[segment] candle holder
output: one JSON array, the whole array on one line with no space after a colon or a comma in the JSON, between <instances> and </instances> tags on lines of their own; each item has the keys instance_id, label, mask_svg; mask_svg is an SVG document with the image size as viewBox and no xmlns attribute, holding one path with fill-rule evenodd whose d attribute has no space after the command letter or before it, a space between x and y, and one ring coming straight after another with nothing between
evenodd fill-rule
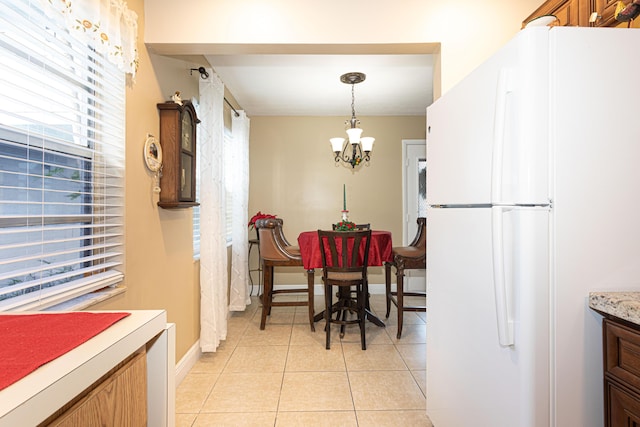
<instances>
[{"instance_id":1,"label":"candle holder","mask_svg":"<svg viewBox=\"0 0 640 427\"><path fill-rule=\"evenodd\" d=\"M347 210L343 210L341 211L342 217L342 221L347 222L349 221L348 216L349 211Z\"/></svg>"}]
</instances>

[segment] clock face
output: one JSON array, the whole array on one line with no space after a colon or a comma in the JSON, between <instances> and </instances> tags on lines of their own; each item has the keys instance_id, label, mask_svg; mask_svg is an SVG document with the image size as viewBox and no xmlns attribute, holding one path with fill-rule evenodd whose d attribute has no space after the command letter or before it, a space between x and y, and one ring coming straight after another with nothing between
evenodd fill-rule
<instances>
[{"instance_id":1,"label":"clock face","mask_svg":"<svg viewBox=\"0 0 640 427\"><path fill-rule=\"evenodd\" d=\"M192 134L193 136L193 124L191 114L185 110L182 115L182 149L185 150L192 151L193 147Z\"/></svg>"}]
</instances>

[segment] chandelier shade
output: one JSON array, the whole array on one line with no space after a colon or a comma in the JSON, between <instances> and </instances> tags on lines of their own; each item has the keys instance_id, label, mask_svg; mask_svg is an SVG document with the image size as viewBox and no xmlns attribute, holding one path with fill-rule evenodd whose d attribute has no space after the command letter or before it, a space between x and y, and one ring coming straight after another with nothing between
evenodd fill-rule
<instances>
[{"instance_id":1,"label":"chandelier shade","mask_svg":"<svg viewBox=\"0 0 640 427\"><path fill-rule=\"evenodd\" d=\"M341 161L348 164L353 168L361 164L363 160L368 163L370 160L370 156L375 138L371 137L361 137L363 129L359 127L360 121L356 118L355 111L355 102L354 89L355 85L365 80L366 76L364 73L355 72L352 72L341 75L340 82L347 84L351 84L351 92L352 98L351 107L352 113L351 118L345 122L346 127L347 139L340 137L329 138L335 157L336 164Z\"/></svg>"}]
</instances>

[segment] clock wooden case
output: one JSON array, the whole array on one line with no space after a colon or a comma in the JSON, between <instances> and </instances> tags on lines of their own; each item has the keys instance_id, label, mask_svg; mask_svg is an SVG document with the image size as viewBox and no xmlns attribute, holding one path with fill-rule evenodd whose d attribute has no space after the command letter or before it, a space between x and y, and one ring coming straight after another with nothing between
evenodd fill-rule
<instances>
[{"instance_id":1,"label":"clock wooden case","mask_svg":"<svg viewBox=\"0 0 640 427\"><path fill-rule=\"evenodd\" d=\"M163 152L163 162L160 183L161 190L158 205L163 208L186 208L200 205L196 201L196 124L200 122L197 117L194 106L188 101L182 101L182 105L174 102L157 103L160 123L160 142Z\"/></svg>"}]
</instances>

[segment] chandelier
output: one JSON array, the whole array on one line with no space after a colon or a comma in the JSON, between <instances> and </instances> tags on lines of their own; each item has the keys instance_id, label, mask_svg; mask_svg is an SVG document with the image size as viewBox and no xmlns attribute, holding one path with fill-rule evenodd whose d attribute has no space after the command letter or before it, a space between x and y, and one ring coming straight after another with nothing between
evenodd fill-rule
<instances>
[{"instance_id":1,"label":"chandelier","mask_svg":"<svg viewBox=\"0 0 640 427\"><path fill-rule=\"evenodd\" d=\"M349 164L354 168L364 160L367 164L370 160L370 154L375 138L371 137L361 137L363 130L359 127L360 121L356 118L355 111L354 89L355 85L364 81L366 77L365 73L355 72L350 72L340 76L340 82L347 84L351 84L351 106L352 114L350 120L344 121L347 127L346 132L348 136L348 141L341 137L330 138L330 142L335 155L335 163L342 161Z\"/></svg>"}]
</instances>

